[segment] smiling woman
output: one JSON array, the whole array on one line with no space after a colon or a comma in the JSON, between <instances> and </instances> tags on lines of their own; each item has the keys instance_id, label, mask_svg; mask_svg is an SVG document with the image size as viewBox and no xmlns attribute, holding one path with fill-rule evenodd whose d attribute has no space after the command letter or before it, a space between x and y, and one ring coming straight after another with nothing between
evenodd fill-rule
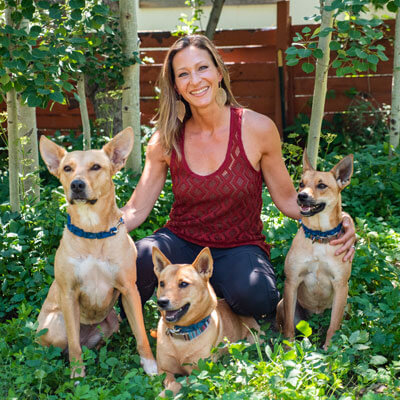
<instances>
[{"instance_id":1,"label":"smiling woman","mask_svg":"<svg viewBox=\"0 0 400 400\"><path fill-rule=\"evenodd\" d=\"M157 131L149 141L143 174L130 200L123 209L128 231L140 225L148 216L164 185L168 168L171 173L175 200L167 224L152 235L137 242L138 256L137 263L138 275L137 284L144 303L152 296L158 280L153 272L152 247L157 246L173 264L191 264L205 246L210 248L215 267L210 282L218 296L224 298L235 313L258 318L273 318L279 297L274 270L269 259L269 248L262 233L263 225L260 217L262 205L262 186L264 181L276 206L289 217L299 219L300 215L296 192L282 158L280 137L275 125L268 117L242 107L237 103L231 90L229 75L213 43L203 35L191 35L178 39L169 49L159 78L160 106L156 121ZM353 256L354 227L349 223L346 232L335 244L343 244L339 251L349 258Z\"/></svg>"}]
</instances>

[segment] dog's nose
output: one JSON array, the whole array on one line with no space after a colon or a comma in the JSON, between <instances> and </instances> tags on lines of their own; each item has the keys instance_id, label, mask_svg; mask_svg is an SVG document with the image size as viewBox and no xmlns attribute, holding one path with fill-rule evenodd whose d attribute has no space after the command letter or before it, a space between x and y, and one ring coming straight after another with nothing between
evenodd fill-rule
<instances>
[{"instance_id":1,"label":"dog's nose","mask_svg":"<svg viewBox=\"0 0 400 400\"><path fill-rule=\"evenodd\" d=\"M72 181L70 187L71 185L71 190L74 192L81 192L85 190L86 186L85 182L77 179L77 180Z\"/></svg>"},{"instance_id":2,"label":"dog's nose","mask_svg":"<svg viewBox=\"0 0 400 400\"><path fill-rule=\"evenodd\" d=\"M298 200L302 201L307 200L308 196L309 195L305 192L302 192L298 193Z\"/></svg>"},{"instance_id":3,"label":"dog's nose","mask_svg":"<svg viewBox=\"0 0 400 400\"><path fill-rule=\"evenodd\" d=\"M165 298L159 298L157 301L158 306L162 309L166 308L169 303L169 299Z\"/></svg>"}]
</instances>

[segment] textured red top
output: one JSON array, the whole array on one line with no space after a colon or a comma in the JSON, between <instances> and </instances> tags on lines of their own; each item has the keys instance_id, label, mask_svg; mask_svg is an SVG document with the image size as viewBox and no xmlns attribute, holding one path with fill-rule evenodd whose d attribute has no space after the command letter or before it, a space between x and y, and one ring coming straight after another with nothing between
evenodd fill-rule
<instances>
[{"instance_id":1,"label":"textured red top","mask_svg":"<svg viewBox=\"0 0 400 400\"><path fill-rule=\"evenodd\" d=\"M186 161L184 153L184 131L179 144L181 151L182 157L179 161L175 151L172 151L170 166L172 182L172 187L175 198L166 227L183 239L202 246L226 248L252 244L260 247L269 254L269 246L265 241L262 231L263 226L260 217L262 205L262 176L261 171L256 171L247 158L243 145L241 135L242 109L236 108L231 108L230 133L226 157L221 166L214 172L205 176L199 175L191 171Z\"/></svg>"}]
</instances>

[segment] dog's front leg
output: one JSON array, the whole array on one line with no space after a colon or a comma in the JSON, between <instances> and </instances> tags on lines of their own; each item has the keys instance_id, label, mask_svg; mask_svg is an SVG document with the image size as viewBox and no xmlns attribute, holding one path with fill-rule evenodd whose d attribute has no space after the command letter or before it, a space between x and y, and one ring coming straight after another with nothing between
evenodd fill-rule
<instances>
[{"instance_id":1,"label":"dog's front leg","mask_svg":"<svg viewBox=\"0 0 400 400\"><path fill-rule=\"evenodd\" d=\"M334 283L334 295L332 307L330 324L327 332L326 339L324 346L323 345L324 350L327 350L333 335L339 329L343 318L345 308L347 301L348 291L348 287L347 280L344 284L341 280L340 282Z\"/></svg>"},{"instance_id":2,"label":"dog's front leg","mask_svg":"<svg viewBox=\"0 0 400 400\"><path fill-rule=\"evenodd\" d=\"M69 358L71 365L71 378L81 377L85 377L85 370L82 359L82 350L80 344L80 312L77 294L71 289L61 288L60 299L61 307L66 326Z\"/></svg>"},{"instance_id":3,"label":"dog's front leg","mask_svg":"<svg viewBox=\"0 0 400 400\"><path fill-rule=\"evenodd\" d=\"M285 280L284 291L283 303L284 309L284 336L292 340L294 339L295 335L294 321L296 305L297 297L297 291L299 284L297 281L287 279Z\"/></svg>"},{"instance_id":4,"label":"dog's front leg","mask_svg":"<svg viewBox=\"0 0 400 400\"><path fill-rule=\"evenodd\" d=\"M174 397L180 390L182 386L180 383L175 380L175 377L173 373L164 371L161 371L160 374L164 372L166 372L166 377L163 382L164 387L165 389L158 396L162 398L166 397L166 393L164 393L168 390L173 392Z\"/></svg>"},{"instance_id":5,"label":"dog's front leg","mask_svg":"<svg viewBox=\"0 0 400 400\"><path fill-rule=\"evenodd\" d=\"M136 285L121 291L122 295L122 303L132 330L137 342L137 349L141 358L141 364L145 372L149 375L157 374L157 365L151 350L145 329L142 311L141 300Z\"/></svg>"}]
</instances>

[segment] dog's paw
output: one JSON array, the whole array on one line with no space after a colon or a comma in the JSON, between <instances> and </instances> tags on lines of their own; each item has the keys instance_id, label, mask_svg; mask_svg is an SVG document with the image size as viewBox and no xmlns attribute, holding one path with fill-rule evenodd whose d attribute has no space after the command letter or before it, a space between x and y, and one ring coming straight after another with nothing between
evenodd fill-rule
<instances>
[{"instance_id":1,"label":"dog's paw","mask_svg":"<svg viewBox=\"0 0 400 400\"><path fill-rule=\"evenodd\" d=\"M85 368L82 364L81 366L74 366L72 369L70 377L72 379L80 378L84 378L85 376ZM75 385L79 384L80 381L78 379L76 382L75 380Z\"/></svg>"},{"instance_id":2,"label":"dog's paw","mask_svg":"<svg viewBox=\"0 0 400 400\"><path fill-rule=\"evenodd\" d=\"M157 364L155 360L153 359L148 359L141 357L140 360L140 362L146 374L151 375L156 375L158 372L157 368Z\"/></svg>"}]
</instances>

